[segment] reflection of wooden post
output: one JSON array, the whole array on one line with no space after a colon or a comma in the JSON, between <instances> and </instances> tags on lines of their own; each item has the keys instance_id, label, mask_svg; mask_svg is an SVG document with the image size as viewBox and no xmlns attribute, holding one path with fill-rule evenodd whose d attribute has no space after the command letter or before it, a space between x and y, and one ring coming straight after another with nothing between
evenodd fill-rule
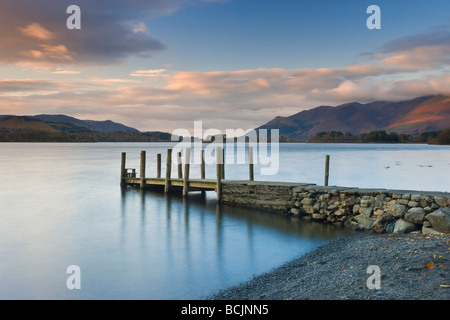
<instances>
[{"instance_id":1,"label":"reflection of wooden post","mask_svg":"<svg viewBox=\"0 0 450 320\"><path fill-rule=\"evenodd\" d=\"M201 153L201 179L205 179L205 161L204 154L205 152L202 148Z\"/></svg>"},{"instance_id":2,"label":"reflection of wooden post","mask_svg":"<svg viewBox=\"0 0 450 320\"><path fill-rule=\"evenodd\" d=\"M141 151L140 162L140 187L142 190L145 186L145 180L146 162L146 151Z\"/></svg>"},{"instance_id":3,"label":"reflection of wooden post","mask_svg":"<svg viewBox=\"0 0 450 320\"><path fill-rule=\"evenodd\" d=\"M325 166L325 179L324 186L328 186L329 172L329 162L330 156L328 155L326 155Z\"/></svg>"},{"instance_id":4,"label":"reflection of wooden post","mask_svg":"<svg viewBox=\"0 0 450 320\"><path fill-rule=\"evenodd\" d=\"M121 167L120 180L120 184L121 186L125 186L125 174L126 158L126 154L127 153L123 152L121 154Z\"/></svg>"},{"instance_id":5,"label":"reflection of wooden post","mask_svg":"<svg viewBox=\"0 0 450 320\"><path fill-rule=\"evenodd\" d=\"M221 167L223 162L221 158L222 158L223 154L220 147L216 147L216 169L217 181L216 188L217 198L217 202L220 202L221 200L222 187L221 185L222 169Z\"/></svg>"},{"instance_id":6,"label":"reflection of wooden post","mask_svg":"<svg viewBox=\"0 0 450 320\"><path fill-rule=\"evenodd\" d=\"M168 191L169 193L170 185L171 172L172 160L172 149L168 149L167 152L166 170L165 187L164 191L167 193Z\"/></svg>"},{"instance_id":7,"label":"reflection of wooden post","mask_svg":"<svg viewBox=\"0 0 450 320\"><path fill-rule=\"evenodd\" d=\"M182 169L181 152L178 152L177 155L177 163L178 173L178 177L180 180L183 176L182 171Z\"/></svg>"},{"instance_id":8,"label":"reflection of wooden post","mask_svg":"<svg viewBox=\"0 0 450 320\"><path fill-rule=\"evenodd\" d=\"M254 181L254 172L253 155L253 147L249 146L248 148L248 152L249 170L249 179L250 181Z\"/></svg>"},{"instance_id":9,"label":"reflection of wooden post","mask_svg":"<svg viewBox=\"0 0 450 320\"><path fill-rule=\"evenodd\" d=\"M183 187L183 196L187 196L189 189L188 191L189 186L189 182L190 156L190 148L186 148L185 151L185 165Z\"/></svg>"}]
</instances>

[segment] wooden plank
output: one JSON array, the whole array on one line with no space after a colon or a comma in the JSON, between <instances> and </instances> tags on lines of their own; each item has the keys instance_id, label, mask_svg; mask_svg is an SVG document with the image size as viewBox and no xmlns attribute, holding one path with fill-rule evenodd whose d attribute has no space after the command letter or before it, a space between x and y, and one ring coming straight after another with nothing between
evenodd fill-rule
<instances>
[{"instance_id":1,"label":"wooden plank","mask_svg":"<svg viewBox=\"0 0 450 320\"><path fill-rule=\"evenodd\" d=\"M178 178L182 179L183 178L182 169L181 152L178 152L177 155L177 164L178 174Z\"/></svg>"},{"instance_id":2,"label":"wooden plank","mask_svg":"<svg viewBox=\"0 0 450 320\"><path fill-rule=\"evenodd\" d=\"M126 184L125 180L125 176L126 158L126 154L127 153L123 152L121 154L121 163L120 180L120 184L121 186L125 186Z\"/></svg>"},{"instance_id":3,"label":"wooden plank","mask_svg":"<svg viewBox=\"0 0 450 320\"><path fill-rule=\"evenodd\" d=\"M142 190L145 186L145 180L146 162L146 151L141 151L140 160L140 187Z\"/></svg>"},{"instance_id":4,"label":"wooden plank","mask_svg":"<svg viewBox=\"0 0 450 320\"><path fill-rule=\"evenodd\" d=\"M169 192L170 188L170 184L172 161L172 149L168 149L167 151L166 170L166 175L164 192L166 193Z\"/></svg>"},{"instance_id":5,"label":"wooden plank","mask_svg":"<svg viewBox=\"0 0 450 320\"><path fill-rule=\"evenodd\" d=\"M191 149L190 148L186 148L185 151L185 164L183 184L183 196L187 196L189 191L189 182L190 164L190 153Z\"/></svg>"},{"instance_id":6,"label":"wooden plank","mask_svg":"<svg viewBox=\"0 0 450 320\"><path fill-rule=\"evenodd\" d=\"M329 164L330 156L328 155L326 155L325 164L325 171L324 186L328 186L329 174Z\"/></svg>"},{"instance_id":7,"label":"wooden plank","mask_svg":"<svg viewBox=\"0 0 450 320\"><path fill-rule=\"evenodd\" d=\"M216 147L216 174L217 178L216 187L217 199L216 197L217 202L221 202L222 190L221 180L222 176L222 168L221 168L223 161L222 159L223 155L222 151L220 147Z\"/></svg>"},{"instance_id":8,"label":"wooden plank","mask_svg":"<svg viewBox=\"0 0 450 320\"><path fill-rule=\"evenodd\" d=\"M157 154L157 178L161 178L161 154Z\"/></svg>"},{"instance_id":9,"label":"wooden plank","mask_svg":"<svg viewBox=\"0 0 450 320\"><path fill-rule=\"evenodd\" d=\"M205 151L203 148L201 151L201 179L206 179L205 170Z\"/></svg>"},{"instance_id":10,"label":"wooden plank","mask_svg":"<svg viewBox=\"0 0 450 320\"><path fill-rule=\"evenodd\" d=\"M248 152L249 170L249 180L252 181L254 180L254 168L253 151L253 147L249 146L248 148Z\"/></svg>"}]
</instances>

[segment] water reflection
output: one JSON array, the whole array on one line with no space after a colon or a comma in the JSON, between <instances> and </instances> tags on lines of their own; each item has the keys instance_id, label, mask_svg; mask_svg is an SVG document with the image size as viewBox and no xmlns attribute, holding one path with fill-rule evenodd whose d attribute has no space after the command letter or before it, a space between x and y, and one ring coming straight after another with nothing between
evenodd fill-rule
<instances>
[{"instance_id":1,"label":"water reflection","mask_svg":"<svg viewBox=\"0 0 450 320\"><path fill-rule=\"evenodd\" d=\"M265 272L310 251L330 239L349 234L348 230L328 225L291 219L281 215L216 203L215 196L211 194L191 193L185 198L178 194L168 194L147 190L128 188L120 191L121 197L120 243L124 246L123 251L129 251L128 242L138 241L134 254L144 266L147 294L149 298L180 299L200 299L222 288L250 279L253 275ZM139 235L134 234L138 230Z\"/></svg>"}]
</instances>

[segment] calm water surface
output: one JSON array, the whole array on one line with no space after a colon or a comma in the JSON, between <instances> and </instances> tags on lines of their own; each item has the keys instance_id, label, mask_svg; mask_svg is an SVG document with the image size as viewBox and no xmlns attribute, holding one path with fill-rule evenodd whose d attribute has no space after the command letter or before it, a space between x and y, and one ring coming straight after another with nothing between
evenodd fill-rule
<instances>
[{"instance_id":1,"label":"calm water surface","mask_svg":"<svg viewBox=\"0 0 450 320\"><path fill-rule=\"evenodd\" d=\"M349 233L344 230L302 221L292 222L286 218L253 210L216 205L214 192L190 194L188 199L151 192L119 188L120 152L127 151L127 167L138 168L140 150L147 150L147 171L150 176L156 169L152 159L161 152L165 162L165 150L173 144L146 143L64 144L0 144L0 299L202 299L223 288L251 279L253 275L263 273L304 254L331 239ZM280 149L280 169L275 176L260 176L256 165L255 178L261 180L302 182L323 184L324 154L330 154L330 185L446 191L450 191L450 149L445 146L405 145L281 144ZM81 270L81 290L68 290L66 269L69 265L78 265ZM230 179L244 179L248 178L247 165L226 165L226 177ZM215 178L215 166L207 166L207 178ZM200 177L199 168L191 168L191 177Z\"/></svg>"}]
</instances>

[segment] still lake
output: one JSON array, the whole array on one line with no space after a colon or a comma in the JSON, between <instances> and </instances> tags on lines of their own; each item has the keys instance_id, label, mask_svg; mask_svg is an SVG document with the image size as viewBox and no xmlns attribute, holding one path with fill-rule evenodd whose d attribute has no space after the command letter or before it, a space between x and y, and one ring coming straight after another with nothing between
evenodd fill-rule
<instances>
[{"instance_id":1,"label":"still lake","mask_svg":"<svg viewBox=\"0 0 450 320\"><path fill-rule=\"evenodd\" d=\"M128 188L124 191L119 187L120 153L127 152L127 167L139 169L139 151L147 150L147 176L154 176L156 153L162 153L164 162L166 149L175 144L167 143L1 143L0 151L0 299L203 299L221 289L249 280L255 275L268 271L308 252L334 238L347 235L350 231L304 221L292 221L286 217L223 205L216 205L215 192L193 193L187 198ZM450 191L450 150L449 146L360 144L300 144L280 144L280 166L276 175L261 176L256 165L255 180L299 182L323 184L324 156L330 155L330 185L357 187L445 191ZM225 169L226 179L248 179L248 166L228 163ZM81 271L81 289L69 290L65 283L70 275L66 271L69 265L78 265ZM215 178L215 165L206 167L206 178ZM200 167L191 167L191 178L200 178Z\"/></svg>"}]
</instances>

